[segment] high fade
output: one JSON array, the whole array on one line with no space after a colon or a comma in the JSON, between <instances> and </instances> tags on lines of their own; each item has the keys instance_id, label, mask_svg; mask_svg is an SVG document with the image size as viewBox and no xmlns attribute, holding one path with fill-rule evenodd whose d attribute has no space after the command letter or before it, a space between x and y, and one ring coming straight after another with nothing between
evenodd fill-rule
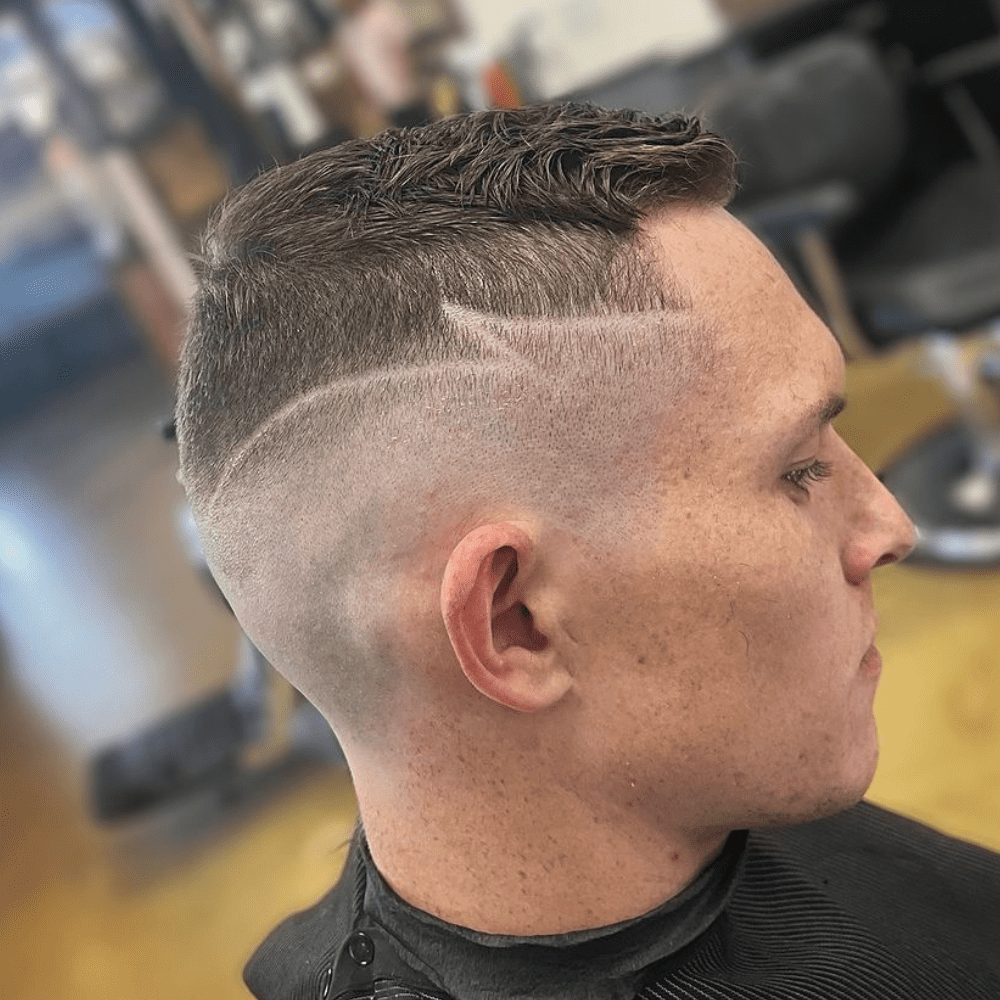
<instances>
[{"instance_id":1,"label":"high fade","mask_svg":"<svg viewBox=\"0 0 1000 1000\"><path fill-rule=\"evenodd\" d=\"M363 730L398 680L400 649L393 639L394 587L428 540L456 539L455 530L500 510L528 508L585 537L612 536L628 521L628 502L648 486L657 415L713 369L712 336L688 316L686 298L644 249L639 226L644 217L671 204L725 205L734 192L735 156L724 142L684 115L656 118L586 106L560 105L475 113L338 145L262 175L228 197L210 222L197 263L199 283L181 359L177 411L181 474L213 571L249 635L338 729Z\"/></svg>"}]
</instances>

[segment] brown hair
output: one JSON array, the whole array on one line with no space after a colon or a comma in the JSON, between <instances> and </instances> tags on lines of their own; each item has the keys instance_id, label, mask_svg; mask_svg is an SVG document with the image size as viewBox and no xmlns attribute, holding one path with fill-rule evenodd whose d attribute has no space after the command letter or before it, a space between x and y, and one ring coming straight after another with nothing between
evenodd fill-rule
<instances>
[{"instance_id":1,"label":"brown hair","mask_svg":"<svg viewBox=\"0 0 1000 1000\"><path fill-rule=\"evenodd\" d=\"M679 386L706 358L703 334L675 322L684 303L643 255L637 229L644 215L669 203L725 204L732 195L736 160L728 146L693 119L563 105L475 113L339 145L265 173L226 199L207 230L199 263L199 287L181 360L177 421L183 478L214 569L248 630L255 634L253 591L277 587L278 563L301 574L303 532L323 551L308 558L343 589L360 571L377 576L375 550L388 544L380 524L407 522L416 536L427 521L391 506L395 494L433 496L434 510L488 498L550 501L555 487L544 487L546 463L577 461L581 477L609 447L622 396L610 391L628 371L674 363ZM288 645L264 634L317 635L338 626L299 617L285 628L257 626L265 652L281 660ZM545 436L531 482L517 488L498 471L515 451L519 460ZM364 600L339 597L354 656L364 658L357 609L372 605L369 585ZM300 687L307 661L323 655L321 642L285 658ZM315 498L307 512L302 497L325 475L321 526ZM489 470L477 461L489 443Z\"/></svg>"}]
</instances>

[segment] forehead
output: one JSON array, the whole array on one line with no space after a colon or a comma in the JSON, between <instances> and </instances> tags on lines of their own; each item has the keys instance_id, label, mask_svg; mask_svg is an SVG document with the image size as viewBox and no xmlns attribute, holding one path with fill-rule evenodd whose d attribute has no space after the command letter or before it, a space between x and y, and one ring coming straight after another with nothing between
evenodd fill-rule
<instances>
[{"instance_id":1,"label":"forehead","mask_svg":"<svg viewBox=\"0 0 1000 1000\"><path fill-rule=\"evenodd\" d=\"M844 358L835 338L803 299L769 250L741 223L720 207L674 206L646 220L642 234L670 280L689 301L692 313L714 333L720 356L719 376L706 394L716 407L723 397L740 397L740 412L745 415L780 409L808 408L843 384Z\"/></svg>"}]
</instances>

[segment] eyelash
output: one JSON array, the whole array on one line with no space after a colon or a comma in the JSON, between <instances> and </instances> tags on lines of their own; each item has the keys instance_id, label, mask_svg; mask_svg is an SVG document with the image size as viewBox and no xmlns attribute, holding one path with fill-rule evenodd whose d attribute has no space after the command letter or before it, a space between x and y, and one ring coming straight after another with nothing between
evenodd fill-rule
<instances>
[{"instance_id":1,"label":"eyelash","mask_svg":"<svg viewBox=\"0 0 1000 1000\"><path fill-rule=\"evenodd\" d=\"M816 460L811 464L802 468L790 471L783 478L806 493L809 493L808 484L818 482L829 478L833 470L832 464L821 460Z\"/></svg>"}]
</instances>

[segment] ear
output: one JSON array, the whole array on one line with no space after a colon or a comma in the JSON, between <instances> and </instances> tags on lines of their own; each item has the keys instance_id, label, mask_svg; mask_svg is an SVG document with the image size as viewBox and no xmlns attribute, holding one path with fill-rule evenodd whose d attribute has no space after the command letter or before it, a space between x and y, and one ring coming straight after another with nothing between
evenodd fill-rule
<instances>
[{"instance_id":1,"label":"ear","mask_svg":"<svg viewBox=\"0 0 1000 1000\"><path fill-rule=\"evenodd\" d=\"M548 637L537 629L529 595L534 546L526 530L511 521L480 526L462 538L453 550L444 571L441 594L442 616L453 650L466 677L480 693L504 705L525 712L541 711L557 703L572 686L572 677L559 662L551 648Z\"/></svg>"}]
</instances>

